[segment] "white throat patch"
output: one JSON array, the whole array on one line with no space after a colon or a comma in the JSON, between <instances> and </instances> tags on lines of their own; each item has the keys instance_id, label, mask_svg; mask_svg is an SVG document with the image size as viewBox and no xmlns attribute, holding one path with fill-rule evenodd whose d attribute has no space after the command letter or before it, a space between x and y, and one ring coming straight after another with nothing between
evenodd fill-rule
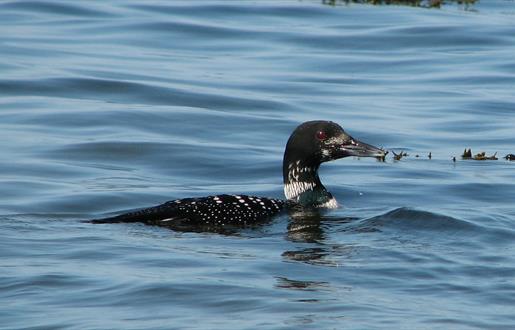
<instances>
[{"instance_id":1,"label":"white throat patch","mask_svg":"<svg viewBox=\"0 0 515 330\"><path fill-rule=\"evenodd\" d=\"M284 185L284 191L286 198L290 200L294 200L301 194L306 191L313 190L314 186L315 188L315 183L311 182L292 182Z\"/></svg>"}]
</instances>

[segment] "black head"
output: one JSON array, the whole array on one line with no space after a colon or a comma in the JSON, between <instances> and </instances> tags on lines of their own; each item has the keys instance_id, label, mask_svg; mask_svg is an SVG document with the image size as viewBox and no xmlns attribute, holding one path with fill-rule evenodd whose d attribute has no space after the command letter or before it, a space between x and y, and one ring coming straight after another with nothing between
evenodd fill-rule
<instances>
[{"instance_id":1,"label":"black head","mask_svg":"<svg viewBox=\"0 0 515 330\"><path fill-rule=\"evenodd\" d=\"M289 162L298 160L303 164L309 166L319 166L321 163L349 156L368 157L379 157L384 156L385 152L383 150L357 140L345 132L341 126L331 121L310 121L302 124L296 128L290 137L287 143L285 153L285 161Z\"/></svg>"},{"instance_id":2,"label":"black head","mask_svg":"<svg viewBox=\"0 0 515 330\"><path fill-rule=\"evenodd\" d=\"M357 140L345 132L342 127L332 121L309 121L298 126L291 135L286 146L283 163L283 173L285 194L287 198L303 205L336 205L335 201L322 184L318 175L318 169L321 163L349 156L368 157L384 157L385 151Z\"/></svg>"}]
</instances>

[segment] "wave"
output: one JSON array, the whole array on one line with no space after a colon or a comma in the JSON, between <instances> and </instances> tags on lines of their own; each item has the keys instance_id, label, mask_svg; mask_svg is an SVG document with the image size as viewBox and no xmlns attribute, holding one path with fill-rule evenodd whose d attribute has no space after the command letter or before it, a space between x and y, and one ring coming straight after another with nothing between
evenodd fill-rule
<instances>
[{"instance_id":1,"label":"wave","mask_svg":"<svg viewBox=\"0 0 515 330\"><path fill-rule=\"evenodd\" d=\"M125 102L129 101L143 104L164 105L173 104L183 106L216 109L240 109L243 103L247 109L269 110L281 108L283 103L274 101L231 95L225 95L188 90L181 88L155 86L151 84L113 80L89 78L48 78L36 80L31 79L21 80L0 80L0 86L1 94L7 94L21 96L48 96L70 98L79 98L90 99L101 98L110 102Z\"/></svg>"},{"instance_id":2,"label":"wave","mask_svg":"<svg viewBox=\"0 0 515 330\"><path fill-rule=\"evenodd\" d=\"M441 239L443 243L448 243L455 244L458 240L463 247L468 244L484 246L489 246L497 244L511 244L515 239L515 231L509 228L500 225L490 217L484 216L477 218L466 220L451 216L438 213L405 207L401 207L387 212L383 214L363 219L351 225L350 231L357 232L381 232L392 235L396 237L405 237L416 236L417 240L430 241Z\"/></svg>"},{"instance_id":3,"label":"wave","mask_svg":"<svg viewBox=\"0 0 515 330\"><path fill-rule=\"evenodd\" d=\"M477 226L474 224L467 221L449 216L431 212L404 207L401 207L380 215L365 219L361 221L361 225L372 227L379 229L381 228L386 229L390 228L401 229L432 230L438 231L445 230L463 230L461 231L475 230Z\"/></svg>"}]
</instances>

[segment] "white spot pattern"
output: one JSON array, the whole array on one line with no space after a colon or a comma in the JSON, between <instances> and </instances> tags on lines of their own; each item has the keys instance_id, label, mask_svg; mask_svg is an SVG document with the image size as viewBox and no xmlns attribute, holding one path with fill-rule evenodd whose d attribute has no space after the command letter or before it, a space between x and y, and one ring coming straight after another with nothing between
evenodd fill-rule
<instances>
[{"instance_id":1,"label":"white spot pattern","mask_svg":"<svg viewBox=\"0 0 515 330\"><path fill-rule=\"evenodd\" d=\"M285 204L284 201L276 199L260 198L252 196L238 195L219 195L200 198L189 198L168 202L164 204L137 212L141 217L141 221L146 223L172 227L179 223L183 225L212 225L223 226L227 225L234 226L258 223L276 214L282 210Z\"/></svg>"}]
</instances>

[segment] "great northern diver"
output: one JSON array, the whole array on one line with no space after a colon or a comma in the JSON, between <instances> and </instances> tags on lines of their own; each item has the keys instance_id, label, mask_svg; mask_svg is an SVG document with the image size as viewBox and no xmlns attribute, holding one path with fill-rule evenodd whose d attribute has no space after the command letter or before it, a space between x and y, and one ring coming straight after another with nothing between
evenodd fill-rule
<instances>
[{"instance_id":1,"label":"great northern diver","mask_svg":"<svg viewBox=\"0 0 515 330\"><path fill-rule=\"evenodd\" d=\"M201 226L218 227L239 227L261 223L269 219L273 216L289 208L335 208L338 204L331 194L322 184L318 175L318 170L321 163L349 156L368 157L382 157L387 153L383 150L357 140L348 135L339 124L329 121L308 121L297 127L290 136L285 149L283 161L283 175L285 200L267 198L244 195L230 195L226 194L206 197L178 199L156 206L107 218L90 220L95 223L141 222L147 224L176 228Z\"/></svg>"}]
</instances>

